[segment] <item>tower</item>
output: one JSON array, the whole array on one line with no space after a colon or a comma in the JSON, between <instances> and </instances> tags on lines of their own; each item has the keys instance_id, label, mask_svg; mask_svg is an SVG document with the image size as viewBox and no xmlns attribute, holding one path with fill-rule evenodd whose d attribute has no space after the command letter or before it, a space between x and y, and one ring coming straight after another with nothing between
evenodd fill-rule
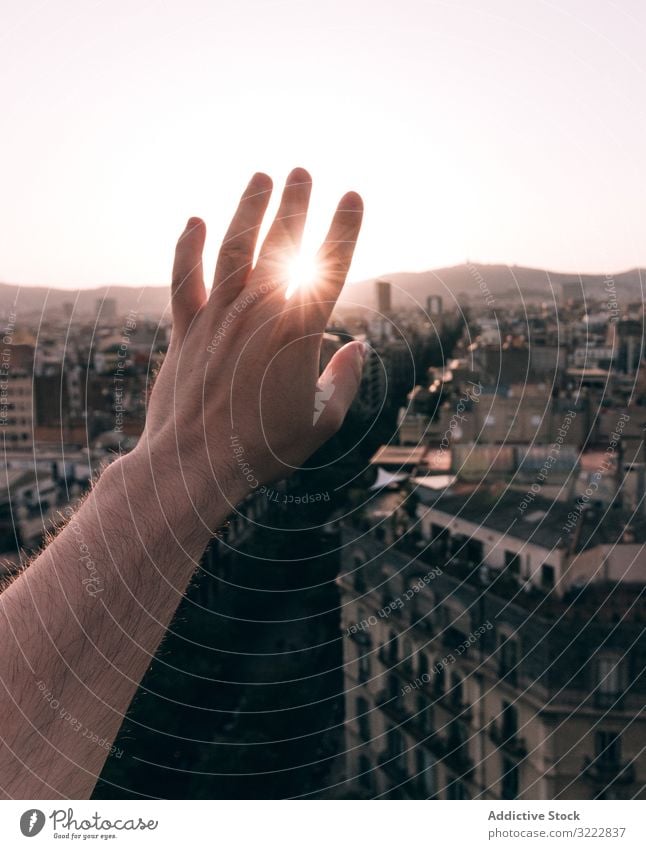
<instances>
[{"instance_id":1,"label":"tower","mask_svg":"<svg viewBox=\"0 0 646 849\"><path fill-rule=\"evenodd\" d=\"M391 312L392 305L391 296L391 282L384 280L377 280L376 284L377 294L377 306L379 314L383 316L388 316Z\"/></svg>"}]
</instances>

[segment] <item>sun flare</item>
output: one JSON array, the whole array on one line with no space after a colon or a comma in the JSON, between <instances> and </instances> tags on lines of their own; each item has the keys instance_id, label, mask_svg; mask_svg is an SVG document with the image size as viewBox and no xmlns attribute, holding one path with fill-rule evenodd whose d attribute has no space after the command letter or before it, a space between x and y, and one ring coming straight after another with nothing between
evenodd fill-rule
<instances>
[{"instance_id":1,"label":"sun flare","mask_svg":"<svg viewBox=\"0 0 646 849\"><path fill-rule=\"evenodd\" d=\"M311 287L320 275L320 268L315 258L301 253L292 258L288 265L287 277L288 285L285 297L290 298L298 289Z\"/></svg>"}]
</instances>

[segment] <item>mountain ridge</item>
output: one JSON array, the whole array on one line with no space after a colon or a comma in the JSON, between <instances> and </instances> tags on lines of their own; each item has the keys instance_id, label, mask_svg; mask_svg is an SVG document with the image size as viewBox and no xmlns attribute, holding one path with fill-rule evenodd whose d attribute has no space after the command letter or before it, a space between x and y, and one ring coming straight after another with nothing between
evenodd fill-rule
<instances>
[{"instance_id":1,"label":"mountain ridge","mask_svg":"<svg viewBox=\"0 0 646 849\"><path fill-rule=\"evenodd\" d=\"M584 297L606 298L613 293L620 304L643 299L643 290L646 279L646 269L636 268L612 274L581 274L499 264L467 263L419 272L395 272L347 284L341 297L340 306L346 309L356 306L371 309L376 309L375 280L391 281L393 306L399 307L419 305L424 308L426 298L431 295L442 295L446 309L451 307L451 301L466 299L477 305L478 299L490 307L497 299L524 298L558 299L568 292L570 296L581 292ZM0 310L10 313L15 302L17 313L42 312L45 307L62 309L65 303L74 304L78 314L96 314L96 300L106 297L116 297L119 311L125 312L133 309L141 313L159 315L169 307L169 286L100 286L89 289L72 290L41 286L24 286L0 282Z\"/></svg>"}]
</instances>

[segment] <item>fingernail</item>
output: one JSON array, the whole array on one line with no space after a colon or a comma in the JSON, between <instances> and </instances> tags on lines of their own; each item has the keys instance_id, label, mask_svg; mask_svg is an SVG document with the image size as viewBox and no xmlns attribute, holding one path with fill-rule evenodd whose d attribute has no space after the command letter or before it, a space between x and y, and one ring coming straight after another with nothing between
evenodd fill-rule
<instances>
[{"instance_id":1,"label":"fingernail","mask_svg":"<svg viewBox=\"0 0 646 849\"><path fill-rule=\"evenodd\" d=\"M312 180L311 175L304 168L298 167L292 170L288 176L287 181L287 185L291 186L296 185L311 184Z\"/></svg>"},{"instance_id":2,"label":"fingernail","mask_svg":"<svg viewBox=\"0 0 646 849\"><path fill-rule=\"evenodd\" d=\"M190 217L187 222L186 229L189 229L197 226L201 223L201 219L197 217Z\"/></svg>"},{"instance_id":3,"label":"fingernail","mask_svg":"<svg viewBox=\"0 0 646 849\"><path fill-rule=\"evenodd\" d=\"M255 172L250 181L251 184L258 183L266 184L271 183L271 179L269 175L263 172Z\"/></svg>"},{"instance_id":4,"label":"fingernail","mask_svg":"<svg viewBox=\"0 0 646 849\"><path fill-rule=\"evenodd\" d=\"M360 195L355 192L348 192L342 199L340 206L344 211L353 212L363 212L363 201Z\"/></svg>"},{"instance_id":5,"label":"fingernail","mask_svg":"<svg viewBox=\"0 0 646 849\"><path fill-rule=\"evenodd\" d=\"M357 352L359 364L360 369L363 369L370 349L369 345L365 342L362 342L360 346L361 347L357 347Z\"/></svg>"}]
</instances>

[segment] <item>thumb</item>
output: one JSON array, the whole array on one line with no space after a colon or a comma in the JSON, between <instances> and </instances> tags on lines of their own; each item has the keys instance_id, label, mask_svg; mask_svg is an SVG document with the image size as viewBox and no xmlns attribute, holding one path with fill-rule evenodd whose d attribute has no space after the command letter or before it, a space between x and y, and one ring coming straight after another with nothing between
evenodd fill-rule
<instances>
[{"instance_id":1,"label":"thumb","mask_svg":"<svg viewBox=\"0 0 646 849\"><path fill-rule=\"evenodd\" d=\"M333 356L317 382L313 420L314 426L332 434L340 428L360 385L364 363L369 347L360 341L353 341L340 348Z\"/></svg>"}]
</instances>

